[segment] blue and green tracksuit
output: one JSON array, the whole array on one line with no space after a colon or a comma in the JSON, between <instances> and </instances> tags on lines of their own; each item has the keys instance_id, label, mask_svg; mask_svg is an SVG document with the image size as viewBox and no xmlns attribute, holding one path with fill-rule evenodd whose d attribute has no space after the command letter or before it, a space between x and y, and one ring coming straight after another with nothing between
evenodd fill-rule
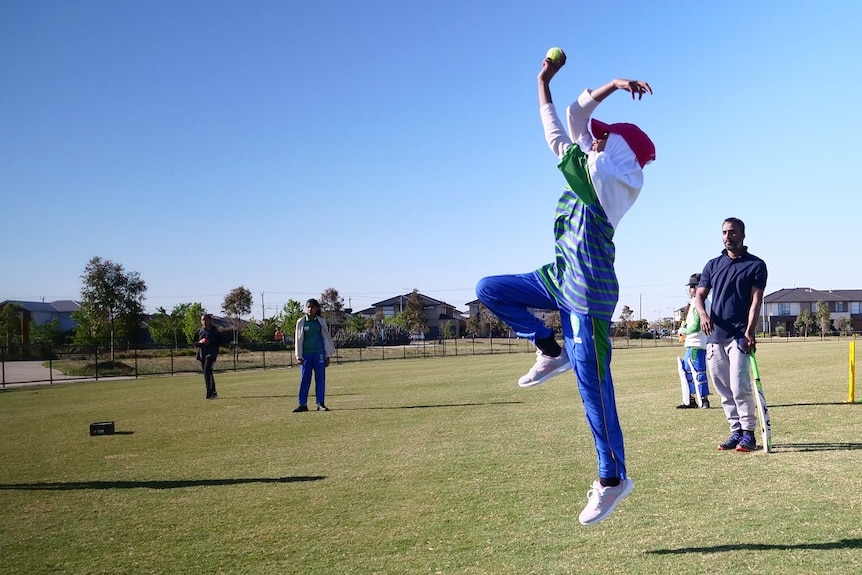
<instances>
[{"instance_id":1,"label":"blue and green tracksuit","mask_svg":"<svg viewBox=\"0 0 862 575\"><path fill-rule=\"evenodd\" d=\"M298 401L299 405L306 405L310 389L311 379L313 373L315 382L315 398L318 405L324 405L326 372L325 367L325 348L321 324L317 317L313 318L306 317L302 327L303 331L301 377Z\"/></svg>"},{"instance_id":2,"label":"blue and green tracksuit","mask_svg":"<svg viewBox=\"0 0 862 575\"><path fill-rule=\"evenodd\" d=\"M618 284L614 268L615 248L613 242L614 229L598 199L588 168L588 158L578 145L571 145L565 152L558 166L570 186L558 200L555 218L555 261L527 274L484 277L477 286L477 296L489 310L513 328L519 336L535 340L550 336L554 333L527 308L560 310L564 343L577 377L578 386L597 451L599 476L603 478L626 478L623 434L619 422L610 367L612 346L609 337L609 327L618 299Z\"/></svg>"}]
</instances>

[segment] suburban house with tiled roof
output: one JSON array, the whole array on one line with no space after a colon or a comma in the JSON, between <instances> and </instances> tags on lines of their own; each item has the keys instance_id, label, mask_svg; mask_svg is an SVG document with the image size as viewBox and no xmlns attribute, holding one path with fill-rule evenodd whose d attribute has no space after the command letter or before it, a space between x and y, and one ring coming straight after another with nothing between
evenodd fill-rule
<instances>
[{"instance_id":1,"label":"suburban house with tiled roof","mask_svg":"<svg viewBox=\"0 0 862 575\"><path fill-rule=\"evenodd\" d=\"M448 321L454 330L454 337L460 338L465 328L465 320L462 313L452 305L418 293L423 303L425 315L428 321L428 331L424 334L427 339L437 339L440 335L440 329L443 324ZM391 318L404 311L407 307L407 302L412 294L408 293L392 297L375 303L370 307L358 312L363 318L375 319L376 317Z\"/></svg>"},{"instance_id":2,"label":"suburban house with tiled roof","mask_svg":"<svg viewBox=\"0 0 862 575\"><path fill-rule=\"evenodd\" d=\"M30 344L29 330L31 321L40 326L56 319L61 330L68 332L74 329L76 325L71 314L81 309L80 302L72 300L59 300L51 302L35 302L11 300L4 300L0 305L7 304L12 304L20 310L22 320L21 333L21 340L24 345Z\"/></svg>"},{"instance_id":3,"label":"suburban house with tiled roof","mask_svg":"<svg viewBox=\"0 0 862 575\"><path fill-rule=\"evenodd\" d=\"M775 334L777 326L784 326L785 333L792 335L798 334L794 324L800 312L805 309L815 314L817 307L817 302L822 301L828 306L833 321L838 318L847 317L852 320L854 332L862 332L862 290L829 290L823 291L810 288L794 288L790 289L782 289L764 296L764 303L761 311L763 332Z\"/></svg>"}]
</instances>

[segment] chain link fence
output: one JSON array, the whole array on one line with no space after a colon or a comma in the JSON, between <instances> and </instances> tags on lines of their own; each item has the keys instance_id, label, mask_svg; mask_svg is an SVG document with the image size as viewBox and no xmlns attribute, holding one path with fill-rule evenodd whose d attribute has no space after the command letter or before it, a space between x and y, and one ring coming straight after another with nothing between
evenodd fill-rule
<instances>
[{"instance_id":1,"label":"chain link fence","mask_svg":"<svg viewBox=\"0 0 862 575\"><path fill-rule=\"evenodd\" d=\"M0 385L35 384L111 378L135 378L143 376L197 373L201 369L193 347L180 348L151 346L96 346L7 345L0 347ZM425 340L405 345L338 348L332 364L382 360L453 357L458 356L525 353L535 353L535 348L529 340L518 338L469 338ZM288 368L297 364L292 347L271 342L262 344L244 344L224 346L215 365L217 372L280 368ZM611 339L615 349L682 346L675 337L648 339L634 339L619 337Z\"/></svg>"}]
</instances>

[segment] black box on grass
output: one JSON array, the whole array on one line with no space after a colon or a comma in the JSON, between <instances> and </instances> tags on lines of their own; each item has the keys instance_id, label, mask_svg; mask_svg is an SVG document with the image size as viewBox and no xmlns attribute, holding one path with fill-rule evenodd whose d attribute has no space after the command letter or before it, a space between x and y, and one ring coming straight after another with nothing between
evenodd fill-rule
<instances>
[{"instance_id":1,"label":"black box on grass","mask_svg":"<svg viewBox=\"0 0 862 575\"><path fill-rule=\"evenodd\" d=\"M102 422L95 422L90 424L90 436L103 435L109 435L115 433L115 425L113 421L106 421Z\"/></svg>"}]
</instances>

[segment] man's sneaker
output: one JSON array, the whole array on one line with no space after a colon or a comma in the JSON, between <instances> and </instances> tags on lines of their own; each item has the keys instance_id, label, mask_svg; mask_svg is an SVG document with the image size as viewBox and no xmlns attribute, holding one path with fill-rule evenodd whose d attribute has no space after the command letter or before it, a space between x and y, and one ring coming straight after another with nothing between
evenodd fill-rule
<instances>
[{"instance_id":1,"label":"man's sneaker","mask_svg":"<svg viewBox=\"0 0 862 575\"><path fill-rule=\"evenodd\" d=\"M733 450L739 445L742 435L740 431L734 431L727 441L723 443L718 445L718 450Z\"/></svg>"},{"instance_id":2,"label":"man's sneaker","mask_svg":"<svg viewBox=\"0 0 862 575\"><path fill-rule=\"evenodd\" d=\"M518 385L521 387L530 387L538 385L557 375L558 375L572 368L565 348L562 348L560 356L555 358L544 355L540 350L535 351L537 356L536 362L526 375L519 378Z\"/></svg>"},{"instance_id":3,"label":"man's sneaker","mask_svg":"<svg viewBox=\"0 0 862 575\"><path fill-rule=\"evenodd\" d=\"M710 404L708 399L705 397L703 397L702 400L702 404L700 407L703 409L708 409L710 408Z\"/></svg>"},{"instance_id":4,"label":"man's sneaker","mask_svg":"<svg viewBox=\"0 0 862 575\"><path fill-rule=\"evenodd\" d=\"M294 413L301 412L306 412L309 410L308 409L307 405L298 405L293 411Z\"/></svg>"},{"instance_id":5,"label":"man's sneaker","mask_svg":"<svg viewBox=\"0 0 862 575\"><path fill-rule=\"evenodd\" d=\"M634 486L632 479L627 478L622 480L618 486L612 487L608 487L602 486L598 480L593 482L591 488L587 493L588 503L579 516L579 522L584 525L589 525L597 523L607 517L622 499L626 497L632 490Z\"/></svg>"},{"instance_id":6,"label":"man's sneaker","mask_svg":"<svg viewBox=\"0 0 862 575\"><path fill-rule=\"evenodd\" d=\"M756 439L753 432L744 432L737 446L736 447L736 451L741 452L751 452L757 450L757 446Z\"/></svg>"},{"instance_id":7,"label":"man's sneaker","mask_svg":"<svg viewBox=\"0 0 862 575\"><path fill-rule=\"evenodd\" d=\"M330 409L323 404L322 403L317 405L317 410L320 411L330 411Z\"/></svg>"}]
</instances>

